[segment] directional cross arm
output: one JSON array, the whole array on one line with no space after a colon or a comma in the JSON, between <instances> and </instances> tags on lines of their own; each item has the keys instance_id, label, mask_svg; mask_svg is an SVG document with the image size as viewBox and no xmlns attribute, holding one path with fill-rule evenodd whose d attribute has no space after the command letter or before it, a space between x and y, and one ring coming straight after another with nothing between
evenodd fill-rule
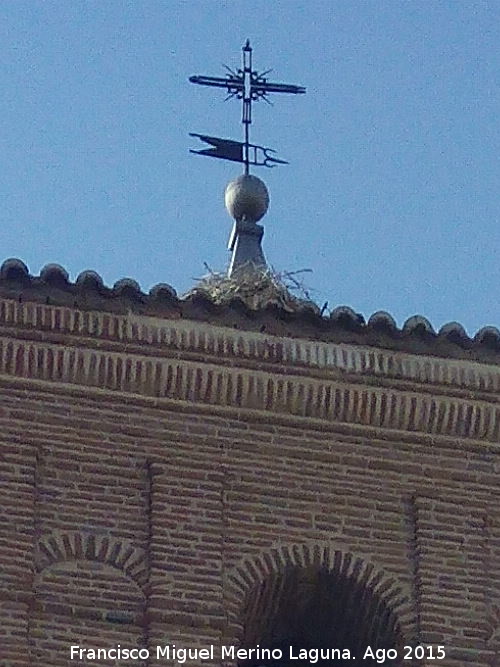
<instances>
[{"instance_id":1,"label":"directional cross arm","mask_svg":"<svg viewBox=\"0 0 500 667\"><path fill-rule=\"evenodd\" d=\"M306 91L305 87L290 84L286 84L269 82L257 82L259 81L251 83L251 92L259 96L265 95L268 93L281 93L304 94Z\"/></svg>"},{"instance_id":2,"label":"directional cross arm","mask_svg":"<svg viewBox=\"0 0 500 667\"><path fill-rule=\"evenodd\" d=\"M228 90L243 90L244 86L243 80L218 77L214 77L201 75L190 76L189 81L196 84L210 86L215 87L224 88Z\"/></svg>"}]
</instances>

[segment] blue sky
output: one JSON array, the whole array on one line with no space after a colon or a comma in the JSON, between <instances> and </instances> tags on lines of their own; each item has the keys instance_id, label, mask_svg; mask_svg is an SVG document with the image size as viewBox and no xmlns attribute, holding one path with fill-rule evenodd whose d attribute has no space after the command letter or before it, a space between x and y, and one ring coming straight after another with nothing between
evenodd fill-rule
<instances>
[{"instance_id":1,"label":"blue sky","mask_svg":"<svg viewBox=\"0 0 500 667\"><path fill-rule=\"evenodd\" d=\"M412 314L425 314L435 327L456 319L471 333L488 324L500 326L499 132L500 4L495 1L458 1L188 0L100 1L2 0L0 28L0 131L2 168L0 174L2 257L20 257L35 274L48 262L61 263L74 279L83 269L97 269L108 285L125 276L135 278L146 291L157 282L169 282L181 293L205 272L204 261L215 270L226 268L231 221L222 204L225 184L240 173L238 165L191 155L188 148L199 147L189 131L241 139L240 106L234 99L223 104L224 92L189 84L191 74L223 75L222 63L238 67L245 38L251 38L256 69L274 68L274 79L307 86L306 96L274 96L274 108L260 102L254 108L253 141L276 149L291 165L255 172L266 181L272 199L265 223L264 249L269 262L277 270L313 269L305 280L319 304L349 305L366 317L378 309L388 310L400 324Z\"/></svg>"}]
</instances>

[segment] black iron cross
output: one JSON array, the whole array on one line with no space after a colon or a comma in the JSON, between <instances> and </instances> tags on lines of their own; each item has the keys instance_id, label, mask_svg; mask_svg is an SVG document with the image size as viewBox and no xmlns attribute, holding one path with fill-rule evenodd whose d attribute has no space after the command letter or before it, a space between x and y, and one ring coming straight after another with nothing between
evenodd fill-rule
<instances>
[{"instance_id":1,"label":"black iron cross","mask_svg":"<svg viewBox=\"0 0 500 667\"><path fill-rule=\"evenodd\" d=\"M301 94L305 93L305 88L295 85L271 82L267 80L266 76L271 70L260 73L252 69L252 49L248 40L242 49L243 53L243 68L235 71L225 66L229 73L226 77L213 77L201 75L190 77L189 81L197 84L227 89L228 95L225 100L235 97L242 100L242 122L244 126L244 143L197 134L193 134L214 147L192 152L218 158L241 162L245 163L245 173L249 174L249 165L273 167L277 163L286 163L268 154L273 150L249 143L249 127L252 121L252 102L261 99L268 101L267 97L269 93L284 93Z\"/></svg>"}]
</instances>

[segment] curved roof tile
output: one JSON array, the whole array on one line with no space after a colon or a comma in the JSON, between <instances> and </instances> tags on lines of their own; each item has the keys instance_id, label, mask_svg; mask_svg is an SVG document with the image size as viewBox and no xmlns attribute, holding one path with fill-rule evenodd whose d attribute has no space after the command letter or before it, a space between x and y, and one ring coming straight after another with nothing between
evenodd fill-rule
<instances>
[{"instance_id":1,"label":"curved roof tile","mask_svg":"<svg viewBox=\"0 0 500 667\"><path fill-rule=\"evenodd\" d=\"M414 315L406 320L402 328L402 332L406 334L408 333L413 334L436 334L431 324L428 319L422 316L418 315Z\"/></svg>"},{"instance_id":2,"label":"curved roof tile","mask_svg":"<svg viewBox=\"0 0 500 667\"><path fill-rule=\"evenodd\" d=\"M50 263L43 267L40 273L40 279L48 284L59 285L64 285L69 283L69 275L67 271L61 265L54 263Z\"/></svg>"},{"instance_id":3,"label":"curved roof tile","mask_svg":"<svg viewBox=\"0 0 500 667\"><path fill-rule=\"evenodd\" d=\"M385 311L377 311L371 315L368 321L368 326L374 329L377 329L391 331L397 331L397 325L395 320L390 314Z\"/></svg>"},{"instance_id":4,"label":"curved roof tile","mask_svg":"<svg viewBox=\"0 0 500 667\"><path fill-rule=\"evenodd\" d=\"M96 272L92 270L85 270L80 273L77 278L75 284L83 289L102 289L104 285L102 277Z\"/></svg>"}]
</instances>

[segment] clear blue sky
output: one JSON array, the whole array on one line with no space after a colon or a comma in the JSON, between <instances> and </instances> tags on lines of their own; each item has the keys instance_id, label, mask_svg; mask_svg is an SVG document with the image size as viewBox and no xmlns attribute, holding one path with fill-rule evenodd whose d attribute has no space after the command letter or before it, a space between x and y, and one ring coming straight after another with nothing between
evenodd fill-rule
<instances>
[{"instance_id":1,"label":"clear blue sky","mask_svg":"<svg viewBox=\"0 0 500 667\"><path fill-rule=\"evenodd\" d=\"M306 96L274 96L274 108L260 102L254 109L253 140L276 149L291 165L257 171L270 188L271 206L265 220L264 248L269 262L278 270L313 269L306 281L318 302L351 306L366 317L380 308L391 312L399 324L415 313L426 315L435 327L456 319L472 334L484 324L500 325L499 129L500 5L497 1L280 0L119 0L2 0L0 27L1 255L20 257L35 274L48 262L62 263L73 279L84 269L96 269L109 285L124 276L135 278L146 291L156 282L168 282L182 292L204 273L203 263L224 270L228 257L226 246L231 224L221 197L226 183L240 172L238 165L191 155L188 150L199 145L187 133L199 132L240 139L240 103L223 101L224 92L189 84L190 74L224 75L221 63L239 67L242 43L251 38L256 69L274 68L273 78L307 86Z\"/></svg>"}]
</instances>

